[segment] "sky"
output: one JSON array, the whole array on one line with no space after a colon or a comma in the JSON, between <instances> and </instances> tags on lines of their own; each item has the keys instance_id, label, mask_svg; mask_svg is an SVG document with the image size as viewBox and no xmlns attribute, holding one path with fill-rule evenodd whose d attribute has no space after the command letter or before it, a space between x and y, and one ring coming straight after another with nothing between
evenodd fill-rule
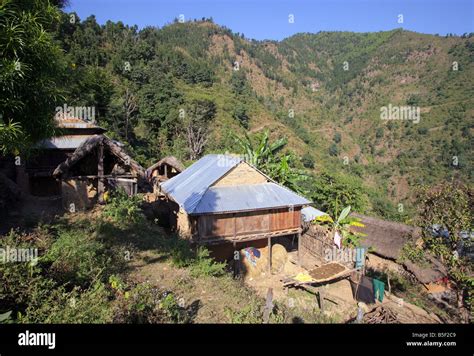
<instances>
[{"instance_id":1,"label":"sky","mask_svg":"<svg viewBox=\"0 0 474 356\"><path fill-rule=\"evenodd\" d=\"M464 33L474 32L474 0L69 0L69 5L65 8L66 12L76 12L82 20L93 14L101 25L108 20L118 21L141 28L148 26L161 27L183 14L185 20L207 18L212 17L215 23L226 26L234 32L244 33L246 38L280 40L299 32L340 31L369 32L383 31L399 28L423 33L444 35L450 33L460 35ZM403 23L398 22L402 19Z\"/></svg>"}]
</instances>

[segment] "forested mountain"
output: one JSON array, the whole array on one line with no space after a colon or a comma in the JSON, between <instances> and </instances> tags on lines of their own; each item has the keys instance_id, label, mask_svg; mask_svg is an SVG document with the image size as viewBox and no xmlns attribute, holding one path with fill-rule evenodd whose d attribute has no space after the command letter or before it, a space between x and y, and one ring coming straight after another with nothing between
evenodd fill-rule
<instances>
[{"instance_id":1,"label":"forested mountain","mask_svg":"<svg viewBox=\"0 0 474 356\"><path fill-rule=\"evenodd\" d=\"M139 28L109 21L101 27L92 16L82 21L74 14L64 14L55 34L68 62L63 91L66 105L96 106L97 123L109 129L109 134L126 143L144 166L165 155L172 154L186 161L210 152L240 152L235 136L256 135L269 129L271 140L287 136L292 165L314 176L302 182L308 196L316 201L326 186L335 186L356 196L355 207L362 211L400 220L408 219L416 184L433 184L453 178L469 183L473 182L474 112L474 39L472 35L440 37L399 30L374 33L328 32L298 34L281 41L254 41L213 23L211 19L182 23L176 21L161 28ZM381 120L381 108L391 106L420 107L420 120Z\"/></svg>"}]
</instances>

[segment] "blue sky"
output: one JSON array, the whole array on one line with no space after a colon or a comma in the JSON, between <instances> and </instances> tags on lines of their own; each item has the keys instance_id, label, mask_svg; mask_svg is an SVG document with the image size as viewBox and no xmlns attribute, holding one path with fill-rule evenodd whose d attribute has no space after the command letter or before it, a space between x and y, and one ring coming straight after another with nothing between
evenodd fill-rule
<instances>
[{"instance_id":1,"label":"blue sky","mask_svg":"<svg viewBox=\"0 0 474 356\"><path fill-rule=\"evenodd\" d=\"M244 33L246 37L258 39L269 39L280 40L299 32L342 31L371 32L389 30L400 27L417 32L443 35L447 33L462 34L466 32L474 32L474 0L69 0L69 6L64 10L68 12L75 11L82 20L93 13L100 25L109 20L123 22L130 25L137 25L141 28L149 25L161 27L180 15L184 15L186 20L195 18L210 17L218 24L226 26L235 32ZM290 13L294 16L294 24L288 21ZM403 14L403 24L398 23L399 14Z\"/></svg>"}]
</instances>

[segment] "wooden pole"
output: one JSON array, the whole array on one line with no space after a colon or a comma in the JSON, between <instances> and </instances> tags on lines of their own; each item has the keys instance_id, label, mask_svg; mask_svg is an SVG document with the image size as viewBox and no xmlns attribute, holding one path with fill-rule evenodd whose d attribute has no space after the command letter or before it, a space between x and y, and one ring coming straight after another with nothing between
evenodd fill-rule
<instances>
[{"instance_id":1,"label":"wooden pole","mask_svg":"<svg viewBox=\"0 0 474 356\"><path fill-rule=\"evenodd\" d=\"M268 271L271 275L272 261L272 249L271 238L272 237L268 236Z\"/></svg>"},{"instance_id":2,"label":"wooden pole","mask_svg":"<svg viewBox=\"0 0 474 356\"><path fill-rule=\"evenodd\" d=\"M98 149L98 202L101 204L105 203L104 202L104 189L105 191L104 182L104 166L103 162L104 158L104 151L103 142L100 142Z\"/></svg>"},{"instance_id":3,"label":"wooden pole","mask_svg":"<svg viewBox=\"0 0 474 356\"><path fill-rule=\"evenodd\" d=\"M266 303L264 309L263 317L263 321L264 323L268 323L269 321L270 315L273 310L274 306L272 302L273 300L273 290L272 288L268 288L267 292Z\"/></svg>"},{"instance_id":4,"label":"wooden pole","mask_svg":"<svg viewBox=\"0 0 474 356\"><path fill-rule=\"evenodd\" d=\"M240 263L240 254L238 255L236 253L237 249L236 246L236 242L234 239L233 243L234 255L233 253L234 263L234 278L239 275L240 271L239 265ZM238 258L236 257L238 256Z\"/></svg>"},{"instance_id":5,"label":"wooden pole","mask_svg":"<svg viewBox=\"0 0 474 356\"><path fill-rule=\"evenodd\" d=\"M298 259L298 266L301 266L302 253L301 252L301 234L299 231L297 235L298 237L298 255L297 253Z\"/></svg>"}]
</instances>

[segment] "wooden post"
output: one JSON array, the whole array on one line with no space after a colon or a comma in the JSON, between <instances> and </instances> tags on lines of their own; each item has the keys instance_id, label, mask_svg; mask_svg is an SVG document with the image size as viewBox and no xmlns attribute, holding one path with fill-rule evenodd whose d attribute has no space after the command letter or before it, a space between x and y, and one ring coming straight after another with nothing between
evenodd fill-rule
<instances>
[{"instance_id":1,"label":"wooden post","mask_svg":"<svg viewBox=\"0 0 474 356\"><path fill-rule=\"evenodd\" d=\"M240 259L240 253L238 259L235 257L237 256L236 253L237 249L236 246L236 242L234 239L233 243L234 255L233 253L234 265L234 278L239 275L240 271L239 269Z\"/></svg>"},{"instance_id":2,"label":"wooden post","mask_svg":"<svg viewBox=\"0 0 474 356\"><path fill-rule=\"evenodd\" d=\"M267 292L266 303L264 309L263 317L263 321L264 323L268 323L269 321L270 315L273 310L274 306L272 302L273 300L273 290L272 288L268 288Z\"/></svg>"},{"instance_id":3,"label":"wooden post","mask_svg":"<svg viewBox=\"0 0 474 356\"><path fill-rule=\"evenodd\" d=\"M297 253L298 259L298 266L301 266L302 255L301 250L301 234L299 231L297 235L298 237L298 255Z\"/></svg>"},{"instance_id":4,"label":"wooden post","mask_svg":"<svg viewBox=\"0 0 474 356\"><path fill-rule=\"evenodd\" d=\"M324 303L325 293L323 289L323 287L322 287L320 288L319 289L319 299L320 309L322 313L324 310Z\"/></svg>"},{"instance_id":5,"label":"wooden post","mask_svg":"<svg viewBox=\"0 0 474 356\"><path fill-rule=\"evenodd\" d=\"M104 158L104 151L103 142L100 142L98 149L98 202L101 204L105 203L104 202L104 189L105 191L104 182L104 166L103 162Z\"/></svg>"},{"instance_id":6,"label":"wooden post","mask_svg":"<svg viewBox=\"0 0 474 356\"><path fill-rule=\"evenodd\" d=\"M268 271L271 275L272 261L272 249L271 238L272 237L268 236Z\"/></svg>"}]
</instances>

